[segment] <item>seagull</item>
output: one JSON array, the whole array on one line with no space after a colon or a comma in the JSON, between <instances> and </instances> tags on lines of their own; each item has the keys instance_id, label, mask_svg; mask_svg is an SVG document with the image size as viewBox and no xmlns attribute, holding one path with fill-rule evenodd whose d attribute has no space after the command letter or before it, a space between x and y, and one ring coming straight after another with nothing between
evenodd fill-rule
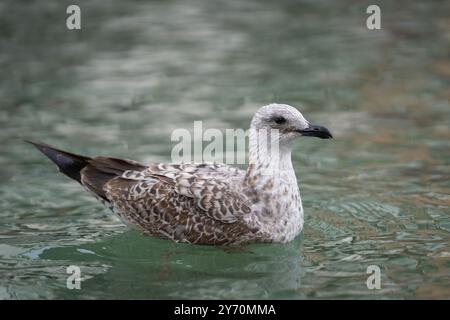
<instances>
[{"instance_id":1,"label":"seagull","mask_svg":"<svg viewBox=\"0 0 450 320\"><path fill-rule=\"evenodd\" d=\"M127 224L139 229L143 234L183 243L207 245L223 245L257 243L286 243L291 241L302 232L304 219L302 202L294 169L291 160L291 152L294 141L300 137L316 137L324 139L332 138L330 131L326 127L310 124L297 109L289 105L273 103L260 108L255 114L251 121L249 133L249 164L247 169L243 170L220 163L150 163L145 165L132 160L100 156L92 158L64 151L40 142L26 141L34 145L56 165L62 173L78 182L89 192L115 213Z\"/></svg>"}]
</instances>

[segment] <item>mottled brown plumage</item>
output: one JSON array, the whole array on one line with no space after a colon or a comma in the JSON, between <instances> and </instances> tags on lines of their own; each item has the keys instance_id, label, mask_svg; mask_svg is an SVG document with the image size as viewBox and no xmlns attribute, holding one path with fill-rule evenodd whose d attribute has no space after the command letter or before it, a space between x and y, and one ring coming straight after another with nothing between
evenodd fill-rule
<instances>
[{"instance_id":1,"label":"mottled brown plumage","mask_svg":"<svg viewBox=\"0 0 450 320\"><path fill-rule=\"evenodd\" d=\"M125 222L136 226L146 234L183 242L201 244L227 244L233 242L245 242L249 240L249 234L253 238L257 237L258 230L253 230L241 221L242 215L250 214L251 210L249 200L244 196L237 193L230 183L242 179L245 172L218 164L151 164L145 167L134 162L130 162L128 169L103 184L104 197L108 200L110 208L120 216ZM98 194L95 186L99 170L107 170L106 174L115 171L116 160L110 161L106 158L100 158L101 165L97 165L98 158L94 158L81 172L81 183L91 191Z\"/></svg>"},{"instance_id":2,"label":"mottled brown plumage","mask_svg":"<svg viewBox=\"0 0 450 320\"><path fill-rule=\"evenodd\" d=\"M302 135L316 136L329 139L331 135L326 128L310 125L296 109L286 105L273 104L261 108L255 115L251 123L249 155L250 164L246 172L224 164L210 163L153 163L146 165L130 160L107 157L90 158L63 151L41 143L31 142L55 163L63 173L79 182L91 193L121 217L125 223L136 227L146 234L185 243L217 245L256 242L288 242L301 232L303 224L303 210L294 170L290 158L292 141ZM275 141L279 142L279 153L267 153L266 143ZM270 137L262 142L258 138L258 131L270 129Z\"/></svg>"}]
</instances>

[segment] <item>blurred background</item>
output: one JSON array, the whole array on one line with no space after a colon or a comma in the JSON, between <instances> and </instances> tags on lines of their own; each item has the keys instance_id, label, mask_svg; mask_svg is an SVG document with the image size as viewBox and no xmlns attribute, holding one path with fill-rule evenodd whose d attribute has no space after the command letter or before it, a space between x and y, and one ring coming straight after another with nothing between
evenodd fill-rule
<instances>
[{"instance_id":1,"label":"blurred background","mask_svg":"<svg viewBox=\"0 0 450 320\"><path fill-rule=\"evenodd\" d=\"M366 9L373 1L288 1L205 1L195 0L143 1L75 1L81 8L81 31L66 29L66 8L74 1L25 1L3 0L0 9L0 299L73 298L274 298L296 299L313 298L375 299L404 298L450 298L450 1L375 1L381 8L381 30L366 29ZM252 115L261 106L272 102L287 103L297 107L312 121L329 127L336 138L330 142L304 138L295 148L293 159L305 208L306 221L302 235L289 245L252 245L238 252L221 248L180 245L144 236L125 227L77 184L57 172L54 166L31 146L22 142L23 138L39 140L80 154L120 156L142 161L170 161L171 133L175 128L193 129L193 120L203 120L204 128L247 128ZM66 289L66 266L80 265L83 279L80 290ZM382 273L380 291L366 288L367 266L378 265Z\"/></svg>"}]
</instances>

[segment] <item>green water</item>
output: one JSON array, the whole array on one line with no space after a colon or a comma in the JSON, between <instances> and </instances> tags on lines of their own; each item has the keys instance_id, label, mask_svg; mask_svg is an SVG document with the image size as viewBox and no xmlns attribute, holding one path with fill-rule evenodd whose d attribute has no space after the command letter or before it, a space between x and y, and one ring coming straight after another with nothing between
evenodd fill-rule
<instances>
[{"instance_id":1,"label":"green water","mask_svg":"<svg viewBox=\"0 0 450 320\"><path fill-rule=\"evenodd\" d=\"M366 10L371 1L198 1L78 1L82 11L82 31L70 31L65 28L66 8L72 1L9 1L0 3L0 299L73 298L343 298L347 299L450 298L450 22L448 1L378 1L382 11L382 30L370 31L365 28ZM275 101L296 105L311 121L325 125L334 133L334 140L301 139L292 154L307 217L302 235L288 245L251 245L239 250L183 245L144 236L127 228L74 182L56 172L54 165L21 139L31 137L81 154L119 156L144 161L170 161L171 133L175 128L192 129L194 120L202 120L207 128L246 128L256 108ZM78 264L82 273L81 291L66 289L66 267ZM366 269L371 264L381 268L381 290L368 290Z\"/></svg>"}]
</instances>

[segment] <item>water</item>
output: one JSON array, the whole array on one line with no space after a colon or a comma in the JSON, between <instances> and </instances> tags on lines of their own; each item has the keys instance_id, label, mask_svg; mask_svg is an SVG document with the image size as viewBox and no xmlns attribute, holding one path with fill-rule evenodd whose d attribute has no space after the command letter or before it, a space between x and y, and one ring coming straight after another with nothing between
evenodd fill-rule
<instances>
[{"instance_id":1,"label":"water","mask_svg":"<svg viewBox=\"0 0 450 320\"><path fill-rule=\"evenodd\" d=\"M61 1L10 1L0 4L0 141L0 299L70 298L358 298L450 298L450 84L450 38L449 1L378 2L382 10L382 31L368 31L365 27L367 2L283 1L164 1L78 2L82 10L82 31L68 31L65 27L65 8L72 3ZM174 128L193 128L193 120L202 120L208 128L247 128L252 115L259 106L276 101L298 106L310 120L328 126L335 136L335 140L302 139L292 155L307 215L303 234L288 245L253 245L236 249L182 245L144 236L125 227L75 183L57 172L54 167L22 138L38 139L81 154L122 156L142 161L170 161L170 134ZM66 289L66 269L70 264L82 267L81 291ZM369 290L366 286L368 265L381 267L381 290Z\"/></svg>"}]
</instances>

